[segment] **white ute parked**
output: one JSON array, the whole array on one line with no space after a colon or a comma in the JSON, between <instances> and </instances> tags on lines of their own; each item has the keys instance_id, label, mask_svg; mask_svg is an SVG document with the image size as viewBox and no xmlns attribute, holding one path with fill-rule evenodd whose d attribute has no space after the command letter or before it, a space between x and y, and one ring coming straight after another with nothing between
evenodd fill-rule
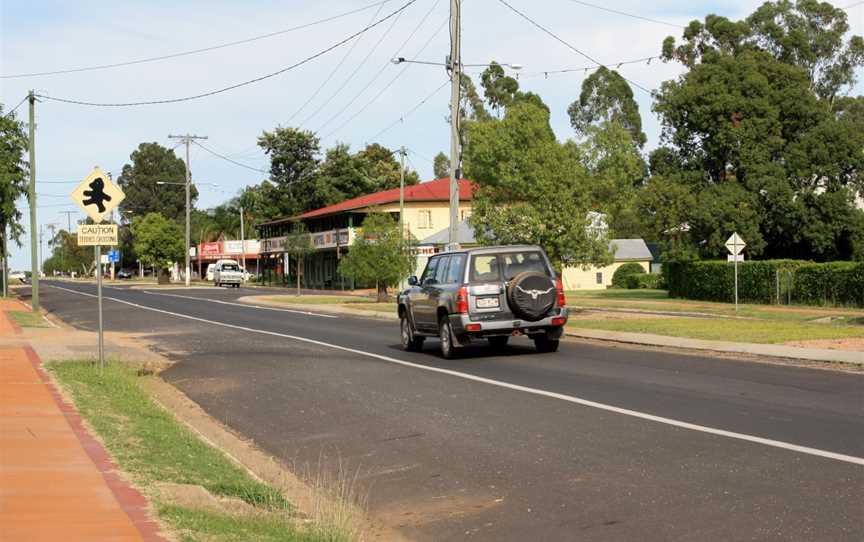
<instances>
[{"instance_id":1,"label":"white ute parked","mask_svg":"<svg viewBox=\"0 0 864 542\"><path fill-rule=\"evenodd\" d=\"M215 263L215 268L213 272L213 280L216 287L227 285L239 288L244 279L238 262L234 260L220 260Z\"/></svg>"}]
</instances>

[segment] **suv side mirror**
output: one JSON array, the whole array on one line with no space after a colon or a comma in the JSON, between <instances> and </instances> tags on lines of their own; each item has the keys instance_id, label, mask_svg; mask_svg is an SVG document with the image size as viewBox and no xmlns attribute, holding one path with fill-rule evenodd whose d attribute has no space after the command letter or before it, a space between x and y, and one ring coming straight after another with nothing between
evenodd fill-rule
<instances>
[{"instance_id":1,"label":"suv side mirror","mask_svg":"<svg viewBox=\"0 0 864 542\"><path fill-rule=\"evenodd\" d=\"M415 276L410 276L407 281L408 285L413 286L417 286L419 283L418 278Z\"/></svg>"}]
</instances>

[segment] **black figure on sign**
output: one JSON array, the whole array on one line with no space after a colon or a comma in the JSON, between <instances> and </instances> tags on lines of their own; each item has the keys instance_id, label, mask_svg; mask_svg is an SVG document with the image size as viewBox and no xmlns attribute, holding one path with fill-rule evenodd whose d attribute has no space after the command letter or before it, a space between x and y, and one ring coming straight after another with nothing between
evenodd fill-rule
<instances>
[{"instance_id":1,"label":"black figure on sign","mask_svg":"<svg viewBox=\"0 0 864 542\"><path fill-rule=\"evenodd\" d=\"M90 190L85 190L82 194L88 198L82 201L83 205L87 206L93 204L97 205L98 210L101 214L105 212L104 202L111 201L112 197L104 193L104 182L102 178L96 178L89 184Z\"/></svg>"}]
</instances>

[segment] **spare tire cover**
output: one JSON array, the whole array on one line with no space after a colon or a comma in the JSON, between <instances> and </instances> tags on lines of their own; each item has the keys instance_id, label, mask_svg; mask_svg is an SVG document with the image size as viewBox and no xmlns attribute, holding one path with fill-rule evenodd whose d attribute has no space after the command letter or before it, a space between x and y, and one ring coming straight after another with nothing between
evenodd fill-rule
<instances>
[{"instance_id":1,"label":"spare tire cover","mask_svg":"<svg viewBox=\"0 0 864 542\"><path fill-rule=\"evenodd\" d=\"M507 290L507 297L510 308L514 315L525 320L533 322L542 319L554 305L557 295L554 282L547 276L538 272L524 272L517 275L509 282Z\"/></svg>"}]
</instances>

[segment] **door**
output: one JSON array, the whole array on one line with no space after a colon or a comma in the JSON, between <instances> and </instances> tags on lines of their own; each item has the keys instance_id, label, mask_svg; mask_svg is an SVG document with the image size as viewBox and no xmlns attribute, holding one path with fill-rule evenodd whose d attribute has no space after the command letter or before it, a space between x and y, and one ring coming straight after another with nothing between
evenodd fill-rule
<instances>
[{"instance_id":1,"label":"door","mask_svg":"<svg viewBox=\"0 0 864 542\"><path fill-rule=\"evenodd\" d=\"M415 325L420 329L428 331L437 329L437 319L436 310L441 291L441 276L446 270L449 257L444 255L431 257L421 279L420 288L414 307Z\"/></svg>"}]
</instances>

